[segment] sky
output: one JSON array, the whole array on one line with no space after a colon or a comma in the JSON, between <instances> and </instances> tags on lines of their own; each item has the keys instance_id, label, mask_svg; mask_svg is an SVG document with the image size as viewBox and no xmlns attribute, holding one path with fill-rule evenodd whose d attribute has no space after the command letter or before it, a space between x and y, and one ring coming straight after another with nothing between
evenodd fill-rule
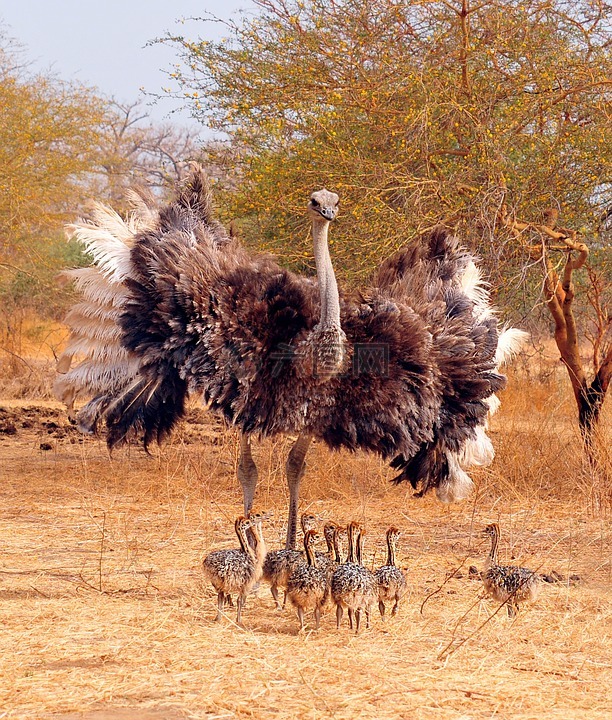
<instances>
[{"instance_id":1,"label":"sky","mask_svg":"<svg viewBox=\"0 0 612 720\"><path fill-rule=\"evenodd\" d=\"M182 18L201 17L208 12L222 19L238 16L238 11L253 9L252 0L94 0L0 0L0 19L4 32L23 47L25 56L35 70L48 70L65 80L73 80L98 88L101 93L127 103L143 98L140 88L156 93L169 84L164 72L178 59L172 47L160 45L146 46L148 42L168 31L179 33L191 38L217 39L223 36L223 28L219 23L186 21L182 24L176 21ZM192 125L188 111L178 111L180 103L167 98L148 110L155 121Z\"/></svg>"}]
</instances>

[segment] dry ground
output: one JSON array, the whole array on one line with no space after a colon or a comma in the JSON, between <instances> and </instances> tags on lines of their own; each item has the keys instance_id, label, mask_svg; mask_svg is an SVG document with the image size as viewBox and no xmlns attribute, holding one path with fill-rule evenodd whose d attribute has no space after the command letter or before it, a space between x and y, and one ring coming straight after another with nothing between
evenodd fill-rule
<instances>
[{"instance_id":1,"label":"dry ground","mask_svg":"<svg viewBox=\"0 0 612 720\"><path fill-rule=\"evenodd\" d=\"M83 718L103 720L174 720L178 718L402 718L411 719L542 718L612 718L610 687L610 540L605 481L581 470L569 403L534 384L525 394L506 394L506 410L497 421L495 439L499 453L493 468L476 474L478 490L470 502L448 507L431 498L416 500L408 489L392 487L386 467L373 458L332 455L319 445L309 454L302 506L341 523L354 518L367 523L369 562L375 567L383 560L382 537L389 523L401 526L400 562L407 570L411 588L398 617L383 624L379 618L358 636L335 628L332 610L324 616L321 631L298 634L294 611L275 612L267 587L249 597L244 631L234 625L231 611L221 624L214 624L215 600L212 590L201 583L200 562L211 549L235 545L231 524L241 509L241 496L234 478L237 438L220 423L196 409L172 442L151 458L135 447L109 458L102 441L78 436L57 404L14 401L0 403L0 605L3 627L0 637L0 718ZM496 520L502 525L501 557L546 573L557 571L566 581L543 585L539 602L512 621L492 601L479 601L480 583L467 577L470 564L481 566L487 547L479 532L485 523ZM256 506L274 511L265 531L270 547L280 546L287 505L282 473L287 441L256 445L262 479Z\"/></svg>"}]
</instances>

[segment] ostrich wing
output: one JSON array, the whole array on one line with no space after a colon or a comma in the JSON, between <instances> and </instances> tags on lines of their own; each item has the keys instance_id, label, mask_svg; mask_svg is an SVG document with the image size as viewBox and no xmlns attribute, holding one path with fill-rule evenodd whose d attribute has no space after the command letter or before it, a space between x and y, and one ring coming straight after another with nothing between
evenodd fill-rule
<instances>
[{"instance_id":1,"label":"ostrich wing","mask_svg":"<svg viewBox=\"0 0 612 720\"><path fill-rule=\"evenodd\" d=\"M184 413L187 394L193 391L245 433L268 434L306 432L321 438L332 448L364 449L390 459L402 471L398 477L424 489L471 482L462 477L456 456L485 420L488 398L504 381L495 371L496 325L480 296L466 290L464 279L472 261L446 231L435 231L418 246L400 252L382 266L366 298L342 300L341 323L347 339L350 361L342 375L320 378L302 355L306 339L320 318L319 296L314 282L284 270L268 257L251 254L222 230L211 214L209 187L197 170L181 190L176 201L149 216L142 230L119 245L122 273L116 282L121 301L108 316L105 299L87 316L110 322L109 335L120 352L126 369L108 381L103 376L95 389L99 393L81 413L90 428L101 417L107 422L109 446L119 445L135 433L143 433L145 445L162 440ZM93 325L86 333L92 344L105 339ZM461 490L443 491L447 500L461 496ZM88 362L103 364L92 349ZM103 280L104 268L99 269L95 282Z\"/></svg>"},{"instance_id":2,"label":"ostrich wing","mask_svg":"<svg viewBox=\"0 0 612 720\"><path fill-rule=\"evenodd\" d=\"M496 356L500 335L489 301L488 293L475 261L448 231L439 226L423 237L416 245L400 250L383 263L374 279L374 288L384 295L399 301L420 297L429 300L429 304L421 304L422 315L432 329L434 353L439 371L441 402L440 412L434 427L435 442L427 442L411 457L401 453L391 464L402 471L396 481L408 480L424 492L432 484L443 487L446 477L454 473L459 478L462 474L458 458L468 455L482 463L491 462L493 455L492 447L485 433L488 410L494 399L494 393L505 386L505 379L495 372ZM466 488L471 484L465 475L461 481ZM469 444L472 453L465 453ZM451 491L448 499L455 499Z\"/></svg>"}]
</instances>

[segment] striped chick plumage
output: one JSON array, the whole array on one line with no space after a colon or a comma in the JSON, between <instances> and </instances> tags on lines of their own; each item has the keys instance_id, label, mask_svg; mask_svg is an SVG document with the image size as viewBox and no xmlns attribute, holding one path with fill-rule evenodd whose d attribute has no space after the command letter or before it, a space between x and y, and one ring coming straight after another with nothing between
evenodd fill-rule
<instances>
[{"instance_id":1,"label":"striped chick plumage","mask_svg":"<svg viewBox=\"0 0 612 720\"><path fill-rule=\"evenodd\" d=\"M305 561L305 557L303 552L295 549L282 549L268 552L265 558L262 571L262 576L264 580L270 584L270 589L276 605L276 609L280 610L285 607L287 596L286 590L289 578L296 566ZM317 520L315 516L307 513L301 515L301 526L304 534L309 530L315 529ZM286 588L283 603L281 606L278 596L278 587Z\"/></svg>"},{"instance_id":2,"label":"striped chick plumage","mask_svg":"<svg viewBox=\"0 0 612 720\"><path fill-rule=\"evenodd\" d=\"M508 565L498 565L497 560L497 548L499 540L499 526L494 522L485 528L485 534L491 537L491 548L484 571L482 575L483 583L486 594L501 603L506 603L509 617L515 617L521 603L536 601L539 592L540 580L538 574L528 568Z\"/></svg>"},{"instance_id":3,"label":"striped chick plumage","mask_svg":"<svg viewBox=\"0 0 612 720\"><path fill-rule=\"evenodd\" d=\"M217 592L218 596L218 611L215 620L220 621L226 601L231 601L231 594L238 593L236 623L241 626L241 613L247 594L261 577L263 561L265 556L265 545L261 529L262 516L253 514L248 518L240 517L235 520L235 529L240 545L239 549L216 550L210 553L203 561L203 574L211 583ZM255 527L255 535L257 542L255 550L250 547L246 534L247 529Z\"/></svg>"},{"instance_id":4,"label":"striped chick plumage","mask_svg":"<svg viewBox=\"0 0 612 720\"><path fill-rule=\"evenodd\" d=\"M395 563L395 554L397 541L400 535L400 531L394 527L387 529L386 538L388 553L386 565L379 568L375 573L378 590L378 601L380 614L384 619L385 613L385 602L394 602L391 614L395 616L398 610L401 597L405 594L407 585L405 576L403 572Z\"/></svg>"},{"instance_id":5,"label":"striped chick plumage","mask_svg":"<svg viewBox=\"0 0 612 720\"><path fill-rule=\"evenodd\" d=\"M337 528L335 523L329 522L324 525L323 533L327 546L327 552L315 551L317 567L325 571L330 577L337 566L337 556L334 547L334 539Z\"/></svg>"},{"instance_id":6,"label":"striped chick plumage","mask_svg":"<svg viewBox=\"0 0 612 720\"><path fill-rule=\"evenodd\" d=\"M316 531L310 530L303 536L307 562L298 563L290 575L287 586L287 595L290 601L297 611L301 629L304 629L304 611L313 610L317 629L320 625L321 610L327 599L329 591L328 572L326 568L318 567L314 546L317 536Z\"/></svg>"},{"instance_id":7,"label":"striped chick plumage","mask_svg":"<svg viewBox=\"0 0 612 720\"><path fill-rule=\"evenodd\" d=\"M377 598L378 593L376 579L373 573L361 564L361 558L363 529L356 523L350 523L348 527L348 533L349 555L346 563L340 565L333 574L331 580L331 590L332 598L336 606L336 619L337 629L340 625L344 608L348 610L350 628L353 629L353 613L356 619L355 630L359 633L361 612L365 612L366 618L366 626L369 626L369 614L371 606Z\"/></svg>"}]
</instances>

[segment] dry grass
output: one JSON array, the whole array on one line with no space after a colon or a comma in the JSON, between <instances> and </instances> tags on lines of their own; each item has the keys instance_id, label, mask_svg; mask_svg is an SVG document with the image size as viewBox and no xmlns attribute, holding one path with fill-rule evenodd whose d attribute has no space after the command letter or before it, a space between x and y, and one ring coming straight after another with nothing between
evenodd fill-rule
<instances>
[{"instance_id":1,"label":"dry grass","mask_svg":"<svg viewBox=\"0 0 612 720\"><path fill-rule=\"evenodd\" d=\"M65 325L40 318L35 315L29 315L18 323L19 331L8 332L0 316L0 398L7 399L26 398L53 399L52 387L57 356L67 341L68 331Z\"/></svg>"},{"instance_id":2,"label":"dry grass","mask_svg":"<svg viewBox=\"0 0 612 720\"><path fill-rule=\"evenodd\" d=\"M598 472L586 471L580 460L571 406L560 376L506 392L505 407L494 426L498 457L494 465L476 476L478 491L470 502L443 507L432 498L415 500L407 489L390 486L388 470L374 458L333 454L318 445L309 454L302 506L342 522L355 518L368 523L369 563L381 564L383 531L391 522L403 528L399 560L407 568L411 588L398 617L383 624L379 618L356 638L345 626L337 632L329 610L318 633L297 634L298 622L292 611L277 614L266 586L248 600L245 632L234 626L232 614L216 625L213 590L201 584L200 561L210 549L233 545L232 520L241 511L241 495L234 478L236 436L204 413L195 411L179 435L152 460L134 447L109 460L103 442L78 436L53 403L0 402L0 491L2 495L0 577L0 717L25 719L47 717L115 719L234 718L539 718L610 718L610 571L606 453ZM543 586L539 602L512 621L492 601L479 601L480 584L468 579L468 565L481 565L487 542L479 536L483 524L495 520L502 524L501 558L581 580ZM256 445L261 481L256 504L274 512L265 534L272 547L282 543L287 500L282 471L289 442L282 440Z\"/></svg>"}]
</instances>

